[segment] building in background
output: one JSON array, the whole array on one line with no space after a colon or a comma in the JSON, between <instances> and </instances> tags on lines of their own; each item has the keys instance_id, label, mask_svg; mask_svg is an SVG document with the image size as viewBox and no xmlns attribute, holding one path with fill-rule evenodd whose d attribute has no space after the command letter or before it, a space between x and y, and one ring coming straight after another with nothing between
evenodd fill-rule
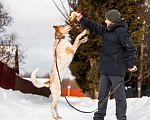
<instances>
[{"instance_id":1,"label":"building in background","mask_svg":"<svg viewBox=\"0 0 150 120\"><path fill-rule=\"evenodd\" d=\"M19 74L19 70L18 55L18 46L16 45L0 45L0 61L6 64L7 64L7 66L11 67L9 68L13 68L17 71L15 72Z\"/></svg>"}]
</instances>

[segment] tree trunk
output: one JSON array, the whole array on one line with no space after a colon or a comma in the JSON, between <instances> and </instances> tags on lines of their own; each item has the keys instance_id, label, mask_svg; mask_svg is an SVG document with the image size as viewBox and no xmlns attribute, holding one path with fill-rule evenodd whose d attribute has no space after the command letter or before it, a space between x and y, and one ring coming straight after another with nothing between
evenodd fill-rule
<instances>
[{"instance_id":1,"label":"tree trunk","mask_svg":"<svg viewBox=\"0 0 150 120\"><path fill-rule=\"evenodd\" d=\"M97 99L98 97L98 93L94 87L91 91L93 92L90 93L90 97L93 99ZM90 58L90 64L91 68L95 67L97 62L96 63L96 59L94 58ZM94 74L94 73L93 72L93 74Z\"/></svg>"},{"instance_id":2,"label":"tree trunk","mask_svg":"<svg viewBox=\"0 0 150 120\"><path fill-rule=\"evenodd\" d=\"M141 61L140 67L141 67L139 75L138 84L138 97L141 98L141 89L142 85L143 71L143 62L142 64L143 59L144 47L144 42L143 44L144 38L144 34L142 37L141 51L140 61Z\"/></svg>"}]
</instances>

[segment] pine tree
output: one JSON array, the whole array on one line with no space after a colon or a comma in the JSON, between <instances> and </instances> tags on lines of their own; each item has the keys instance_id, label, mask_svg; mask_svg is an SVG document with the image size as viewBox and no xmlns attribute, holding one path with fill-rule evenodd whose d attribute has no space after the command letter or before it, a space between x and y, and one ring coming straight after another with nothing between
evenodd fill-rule
<instances>
[{"instance_id":1,"label":"pine tree","mask_svg":"<svg viewBox=\"0 0 150 120\"><path fill-rule=\"evenodd\" d=\"M144 4L145 0L106 0L108 1L102 0L77 0L79 1L73 0L68 0L69 4L71 8L69 8L73 11L79 10L82 15L95 22L98 24L105 25L104 20L105 22L105 15L107 11L114 9L119 10L123 18L125 18L127 22L128 29L130 32L136 48L139 48L141 41L142 34L143 34L147 31L149 26L145 26L146 30L142 30L143 24L144 19L145 21L145 16L141 15L139 11L142 7L143 3ZM81 45L76 53L72 62L70 66L70 69L72 73L76 78L76 80L81 89L82 89L84 93L85 91L89 92L92 96L94 99L94 91L98 89L99 80L99 76L100 76L97 70L99 60L99 56L101 51L102 39L98 36L93 33L90 32L88 36L89 39L87 43ZM69 34L71 39L72 44L73 43L75 39L75 37L85 29L83 26L79 25L79 23L75 21L70 23L74 24L73 25L73 28ZM136 63L138 66L139 58L138 60L137 58ZM136 80L137 79L137 75L134 75Z\"/></svg>"}]
</instances>

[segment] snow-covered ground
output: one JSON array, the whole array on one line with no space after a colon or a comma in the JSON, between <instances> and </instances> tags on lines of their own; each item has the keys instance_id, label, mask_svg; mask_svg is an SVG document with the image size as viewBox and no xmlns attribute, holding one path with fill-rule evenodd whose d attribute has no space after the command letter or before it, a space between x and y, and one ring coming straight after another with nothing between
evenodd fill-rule
<instances>
[{"instance_id":1,"label":"snow-covered ground","mask_svg":"<svg viewBox=\"0 0 150 120\"><path fill-rule=\"evenodd\" d=\"M7 90L0 88L0 120L53 120L50 110L50 105L52 101L51 95L49 99L47 98L42 96L29 94L24 94L18 91ZM127 99L128 108L127 110L127 114L128 120L150 120L150 98L148 97L145 97L141 98L133 98ZM58 102L58 109L60 114L63 118L63 120L92 120L93 116L93 112L92 114L87 114L78 112L73 109L68 105L63 97L60 97L59 101ZM96 109L98 100L93 100L89 98L85 97L78 98L76 97L68 97L69 101L76 107L82 110L89 111ZM105 119L106 120L116 120L115 113L115 100L109 100L108 105L107 115Z\"/></svg>"}]
</instances>

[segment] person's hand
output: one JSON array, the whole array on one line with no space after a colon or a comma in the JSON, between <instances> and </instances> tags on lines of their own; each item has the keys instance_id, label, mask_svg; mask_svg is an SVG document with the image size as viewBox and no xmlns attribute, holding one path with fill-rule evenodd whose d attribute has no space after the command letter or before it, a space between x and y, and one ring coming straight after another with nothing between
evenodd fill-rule
<instances>
[{"instance_id":1,"label":"person's hand","mask_svg":"<svg viewBox=\"0 0 150 120\"><path fill-rule=\"evenodd\" d=\"M75 11L77 12L72 12L70 17L68 18L71 22L74 18L79 22L80 21L82 17L81 13L78 12L80 11Z\"/></svg>"},{"instance_id":2,"label":"person's hand","mask_svg":"<svg viewBox=\"0 0 150 120\"><path fill-rule=\"evenodd\" d=\"M135 66L133 68L129 68L127 69L131 72L133 72L137 71L137 67Z\"/></svg>"}]
</instances>

